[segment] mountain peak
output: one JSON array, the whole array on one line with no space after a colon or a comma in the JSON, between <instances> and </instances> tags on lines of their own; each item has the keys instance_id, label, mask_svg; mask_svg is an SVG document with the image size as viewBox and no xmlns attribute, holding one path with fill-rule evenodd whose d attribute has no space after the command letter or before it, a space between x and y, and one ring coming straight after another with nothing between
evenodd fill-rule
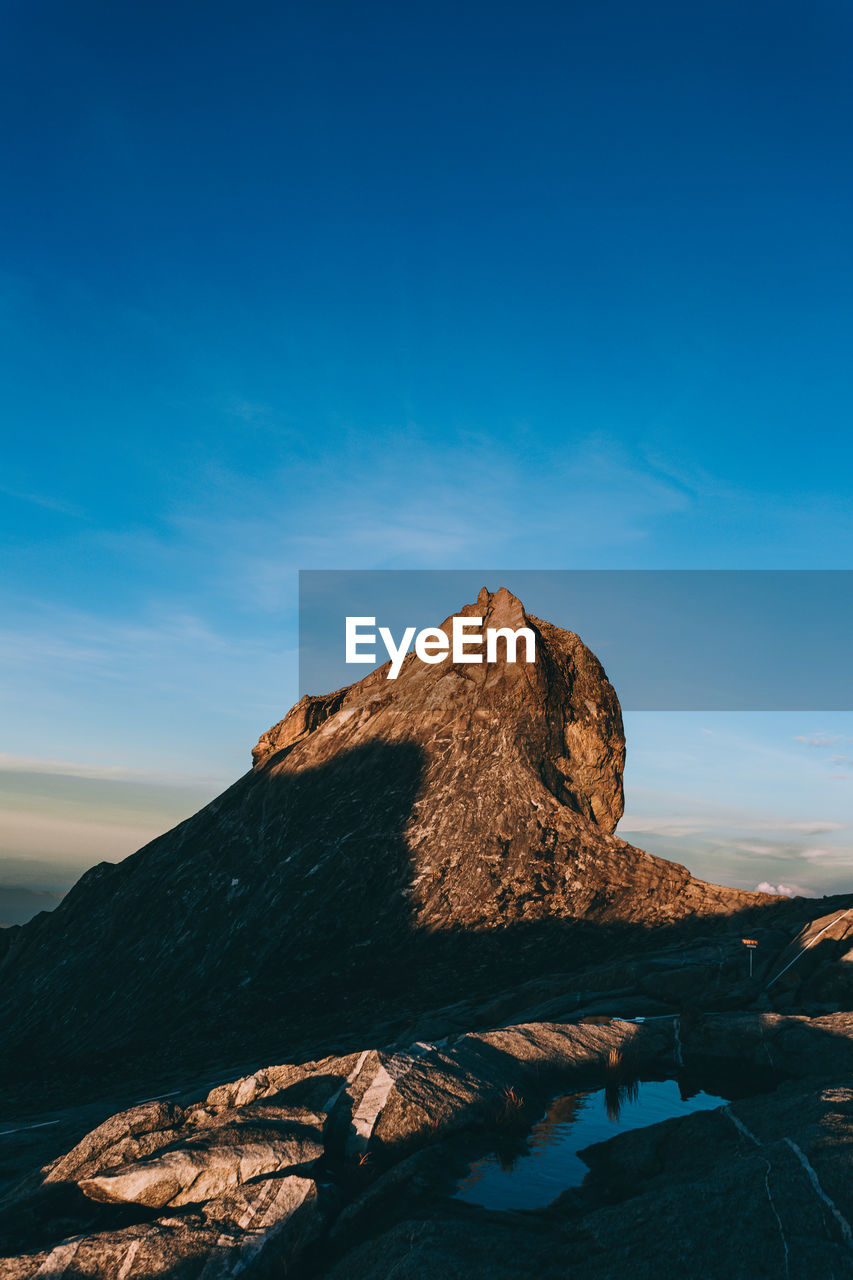
<instances>
[{"instance_id":1,"label":"mountain peak","mask_svg":"<svg viewBox=\"0 0 853 1280\"><path fill-rule=\"evenodd\" d=\"M391 1019L543 970L571 971L580 962L609 954L616 927L622 948L645 947L655 927L707 915L719 918L769 899L698 882L683 868L635 849L612 834L622 812L625 742L618 699L600 663L576 634L530 616L509 590L484 591L459 613L498 628L529 628L535 637L535 661L512 661L500 645L492 662L442 661L430 665L409 654L394 680L382 666L347 688L300 700L255 746L253 769L204 809L121 863L86 874L55 910L16 932L0 965L0 1037L25 1071L54 1058L84 1070L128 1056L203 1053L229 1040L247 1048L274 1037L279 1046L295 1033L338 1034L353 1009L386 1009Z\"/></svg>"},{"instance_id":2,"label":"mountain peak","mask_svg":"<svg viewBox=\"0 0 853 1280\"><path fill-rule=\"evenodd\" d=\"M326 757L331 741L337 751L376 740L417 742L424 750L428 773L452 771L458 785L458 774L477 771L483 784L487 773L492 796L520 788L523 777L532 792L525 802L548 806L554 800L611 832L623 812L624 733L618 699L599 662L577 635L527 615L520 600L503 587L493 594L483 587L475 603L464 606L438 627L450 640L452 617L481 618L483 635L487 628L533 631L536 642L535 661L525 662L523 644L511 662L506 645L498 643L496 662L483 662L485 641L467 641L468 662L454 662L451 655L431 666L409 654L394 682L387 679L387 664L347 688L317 697L305 697L260 739L252 754L255 768L289 759L288 768L300 769L318 756ZM312 746L305 741L321 733Z\"/></svg>"}]
</instances>

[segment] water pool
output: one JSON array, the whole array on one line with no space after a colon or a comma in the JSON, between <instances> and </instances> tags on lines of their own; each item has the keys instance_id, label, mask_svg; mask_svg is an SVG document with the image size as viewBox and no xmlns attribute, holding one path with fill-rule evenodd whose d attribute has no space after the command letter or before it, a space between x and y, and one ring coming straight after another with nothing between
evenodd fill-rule
<instances>
[{"instance_id":1,"label":"water pool","mask_svg":"<svg viewBox=\"0 0 853 1280\"><path fill-rule=\"evenodd\" d=\"M545 1116L531 1131L520 1150L490 1154L475 1162L457 1186L455 1198L491 1209L538 1209L549 1205L567 1188L580 1186L589 1169L576 1153L592 1144L606 1140L622 1132L652 1125L661 1121L727 1105L728 1099L700 1090L685 1095L678 1081L671 1080L639 1081L627 1085L565 1095L552 1101Z\"/></svg>"}]
</instances>

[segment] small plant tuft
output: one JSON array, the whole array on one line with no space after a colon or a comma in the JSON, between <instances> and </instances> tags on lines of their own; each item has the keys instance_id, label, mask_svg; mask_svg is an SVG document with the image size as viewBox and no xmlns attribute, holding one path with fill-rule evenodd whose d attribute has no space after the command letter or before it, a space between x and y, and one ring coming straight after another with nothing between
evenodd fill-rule
<instances>
[{"instance_id":1,"label":"small plant tuft","mask_svg":"<svg viewBox=\"0 0 853 1280\"><path fill-rule=\"evenodd\" d=\"M513 1086L506 1086L503 1092L504 1116L513 1116L523 1109L525 1102L524 1098L517 1092Z\"/></svg>"}]
</instances>

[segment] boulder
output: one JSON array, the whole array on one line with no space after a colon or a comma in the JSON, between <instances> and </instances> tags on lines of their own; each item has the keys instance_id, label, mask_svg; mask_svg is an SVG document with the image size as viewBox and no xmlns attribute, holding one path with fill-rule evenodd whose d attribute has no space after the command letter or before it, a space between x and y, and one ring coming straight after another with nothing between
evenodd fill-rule
<instances>
[{"instance_id":1,"label":"boulder","mask_svg":"<svg viewBox=\"0 0 853 1280\"><path fill-rule=\"evenodd\" d=\"M227 1113L214 1125L200 1131L196 1137L179 1140L142 1159L79 1180L80 1189L93 1200L111 1203L134 1203L156 1208L202 1203L225 1194L230 1189L271 1174L309 1166L323 1154L322 1119L311 1113L290 1113L286 1116L249 1114L245 1112Z\"/></svg>"},{"instance_id":2,"label":"boulder","mask_svg":"<svg viewBox=\"0 0 853 1280\"><path fill-rule=\"evenodd\" d=\"M105 1168L115 1167L144 1157L173 1141L183 1120L181 1109L171 1103L155 1100L116 1114L94 1129L63 1157L52 1165L46 1179L47 1183L73 1181L78 1182Z\"/></svg>"}]
</instances>

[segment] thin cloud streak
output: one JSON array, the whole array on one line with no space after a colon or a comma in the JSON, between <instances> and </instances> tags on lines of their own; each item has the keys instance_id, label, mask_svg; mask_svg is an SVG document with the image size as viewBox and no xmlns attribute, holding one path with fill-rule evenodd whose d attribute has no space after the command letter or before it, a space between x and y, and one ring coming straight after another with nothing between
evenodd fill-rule
<instances>
[{"instance_id":1,"label":"thin cloud streak","mask_svg":"<svg viewBox=\"0 0 853 1280\"><path fill-rule=\"evenodd\" d=\"M47 495L29 492L22 492L7 486L0 485L0 493L17 500L65 515L77 520L86 521L91 520L85 511L74 505Z\"/></svg>"},{"instance_id":2,"label":"thin cloud streak","mask_svg":"<svg viewBox=\"0 0 853 1280\"><path fill-rule=\"evenodd\" d=\"M181 773L167 771L136 768L130 766L95 762L72 761L34 756L19 756L0 752L0 773L33 773L51 776L62 776L107 781L122 781L154 783L170 786L179 786L187 784L225 786L234 780L226 775Z\"/></svg>"}]
</instances>

